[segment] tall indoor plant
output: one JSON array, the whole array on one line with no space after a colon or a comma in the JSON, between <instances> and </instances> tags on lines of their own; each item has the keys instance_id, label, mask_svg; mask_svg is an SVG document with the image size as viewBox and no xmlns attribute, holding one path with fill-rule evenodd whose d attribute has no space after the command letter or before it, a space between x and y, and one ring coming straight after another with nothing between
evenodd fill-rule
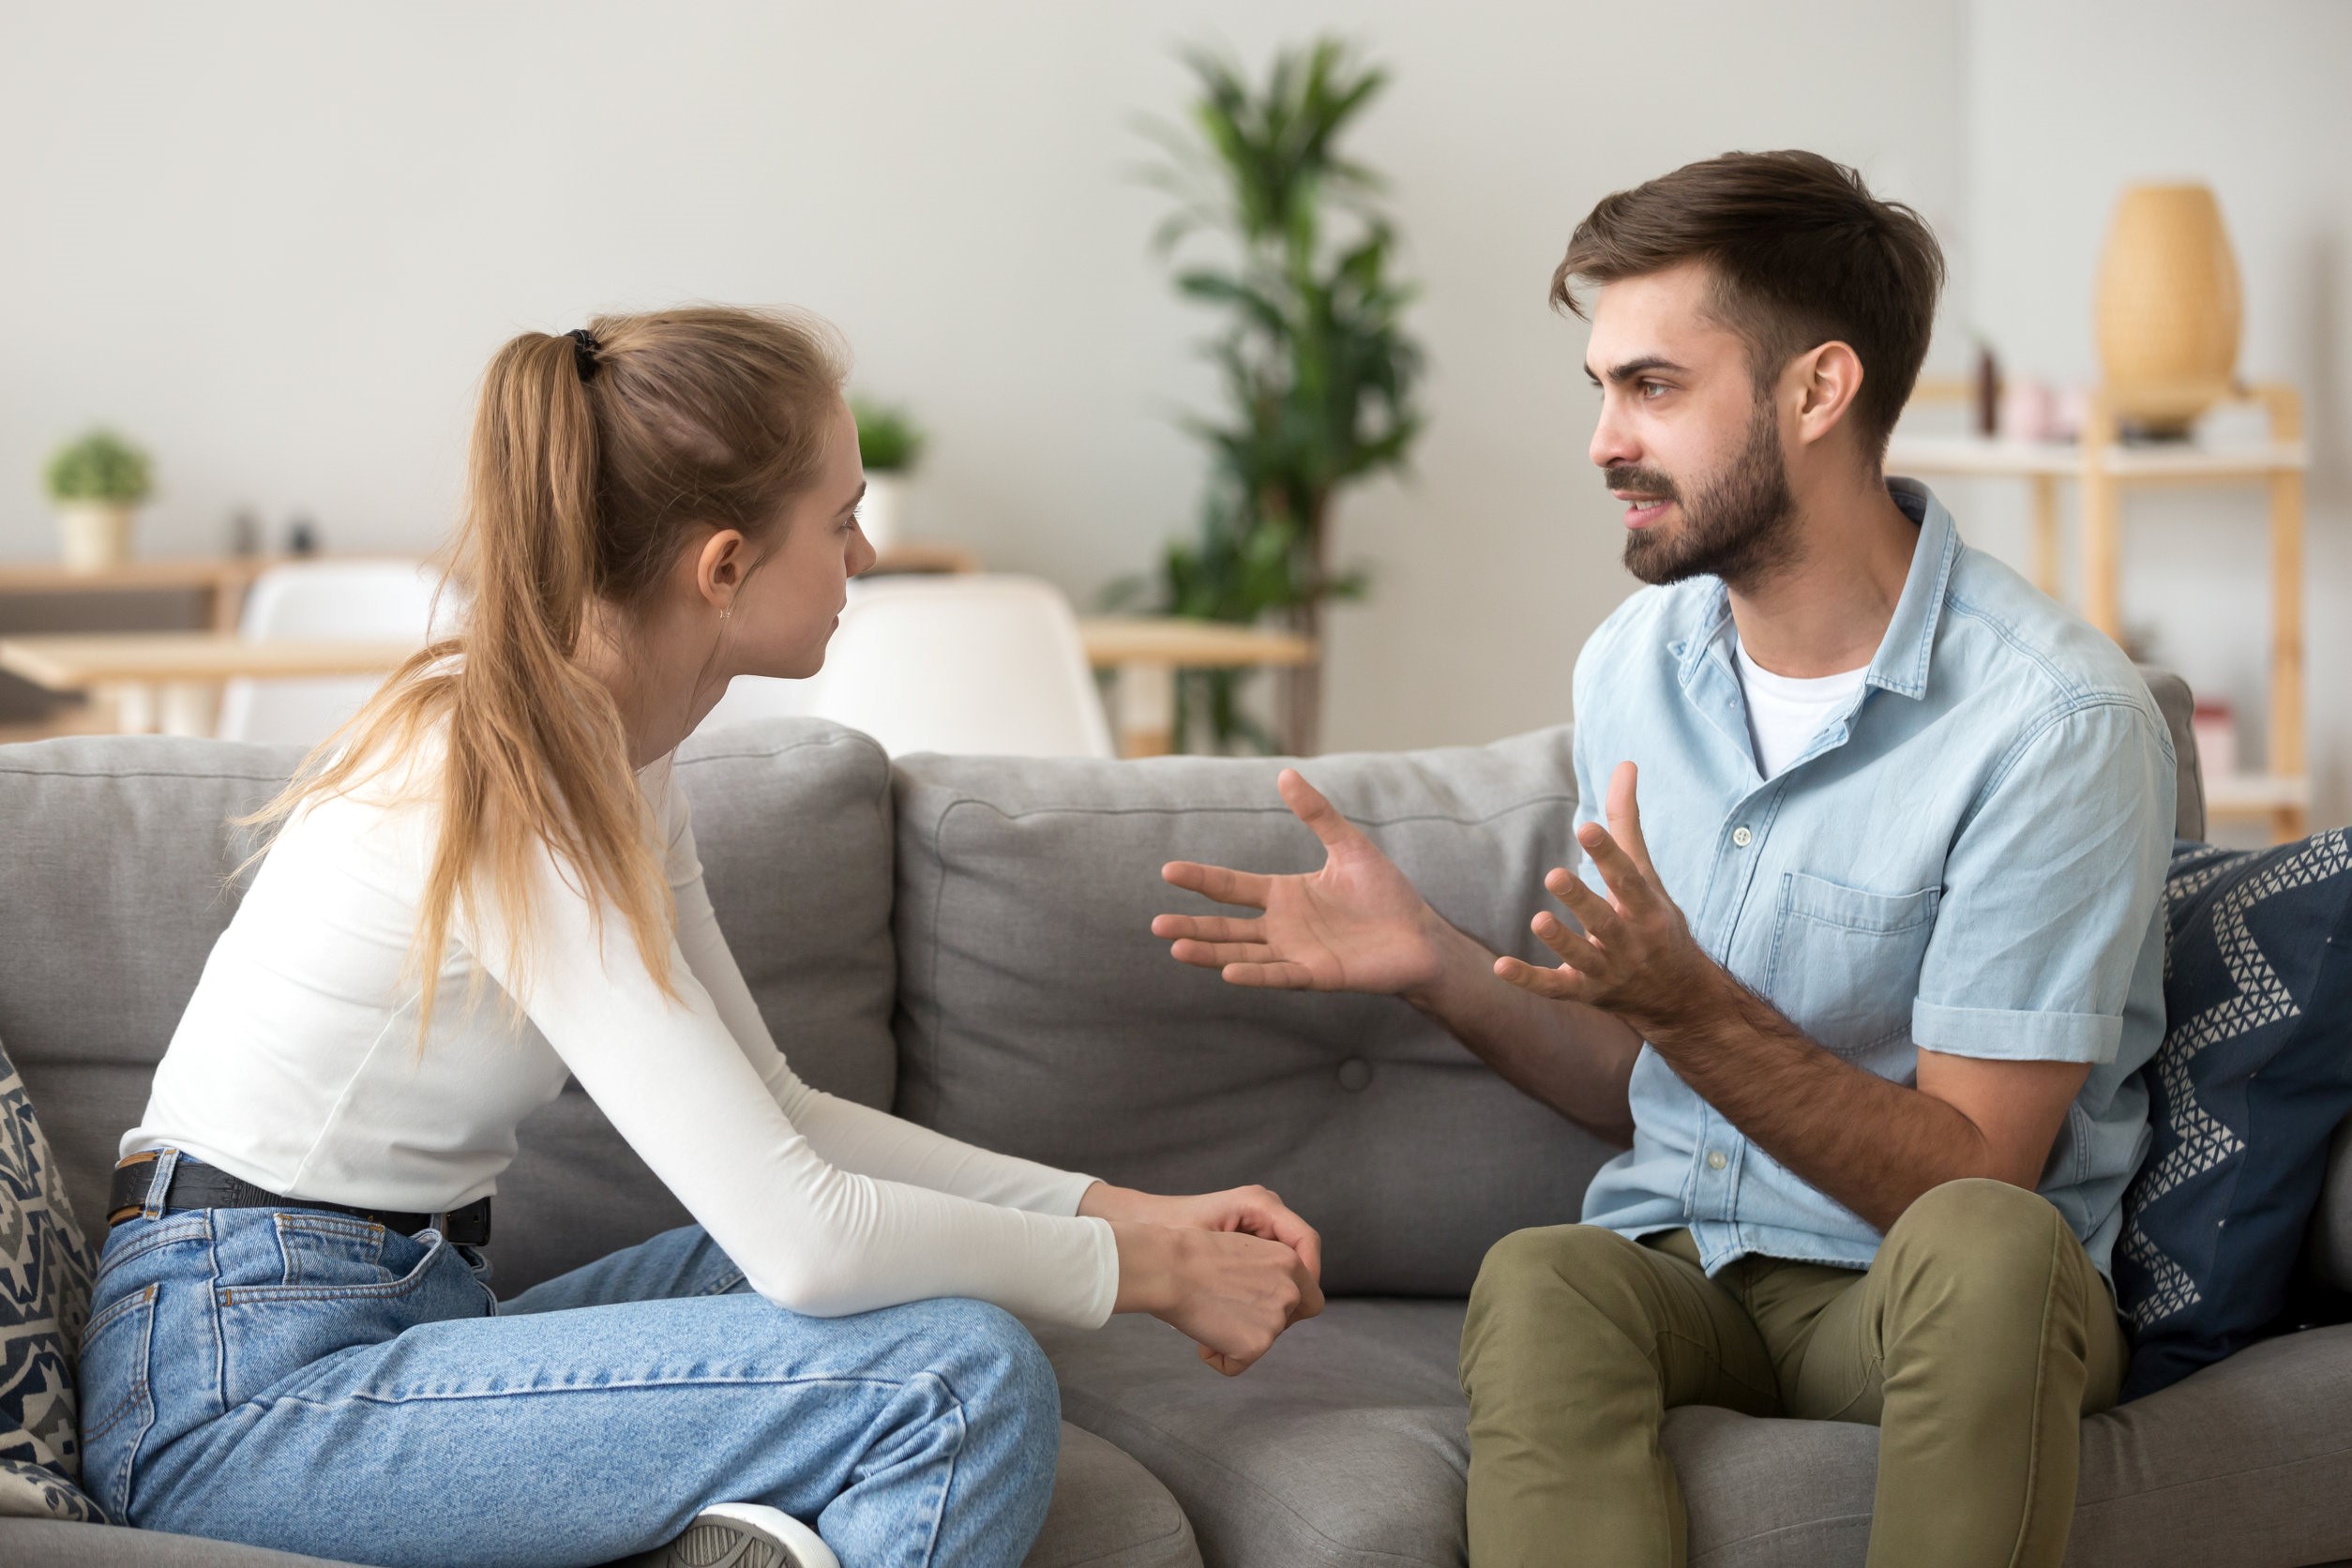
<instances>
[{"instance_id":1,"label":"tall indoor plant","mask_svg":"<svg viewBox=\"0 0 2352 1568\"><path fill-rule=\"evenodd\" d=\"M1252 84L1229 58L1199 50L1184 55L1199 84L1185 128L1148 126L1168 157L1147 176L1179 203L1155 237L1184 297L1222 312L1224 324L1205 347L1219 371L1225 408L1185 423L1207 446L1213 464L1196 537L1169 545L1160 566L1162 607L1177 614L1230 622L1272 621L1319 638L1326 601L1362 594L1364 574L1338 570L1331 560L1334 503L1345 487L1403 465L1420 423L1410 397L1423 359L1402 319L1415 290L1391 277L1395 232L1379 205L1380 176L1339 152L1341 135L1387 83L1385 71L1359 61L1340 40L1325 38L1304 50L1279 51L1262 83ZM1179 738L1196 716L1206 716L1218 744L1269 743L1238 704L1239 671L1196 673L1178 716ZM1283 744L1300 752L1315 749L1321 710L1320 668L1290 671L1282 707Z\"/></svg>"}]
</instances>

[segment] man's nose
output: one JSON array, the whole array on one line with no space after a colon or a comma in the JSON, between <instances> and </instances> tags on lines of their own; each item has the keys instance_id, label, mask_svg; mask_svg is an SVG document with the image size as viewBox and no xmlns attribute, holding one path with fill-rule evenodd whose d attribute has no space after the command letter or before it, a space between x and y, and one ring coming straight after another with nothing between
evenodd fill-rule
<instances>
[{"instance_id":1,"label":"man's nose","mask_svg":"<svg viewBox=\"0 0 2352 1568\"><path fill-rule=\"evenodd\" d=\"M1605 398L1589 450L1590 460L1597 467L1634 466L1639 462L1640 449L1612 400Z\"/></svg>"}]
</instances>

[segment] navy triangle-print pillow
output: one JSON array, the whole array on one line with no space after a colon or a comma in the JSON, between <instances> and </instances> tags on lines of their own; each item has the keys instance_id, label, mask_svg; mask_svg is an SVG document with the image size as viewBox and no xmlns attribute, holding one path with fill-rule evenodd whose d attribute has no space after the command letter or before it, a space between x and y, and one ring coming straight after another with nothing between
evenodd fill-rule
<instances>
[{"instance_id":1,"label":"navy triangle-print pillow","mask_svg":"<svg viewBox=\"0 0 2352 1568\"><path fill-rule=\"evenodd\" d=\"M2125 1198L2123 1232L2114 1263L2119 1303L2134 1345L2123 1398L2153 1393L2258 1339L2284 1308L2302 1241L2325 1175L2330 1133L2352 1112L2352 837L2343 829L2260 852L2233 852L2203 844L2178 843L2167 880L2166 1035L2147 1071L2153 1145Z\"/></svg>"}]
</instances>

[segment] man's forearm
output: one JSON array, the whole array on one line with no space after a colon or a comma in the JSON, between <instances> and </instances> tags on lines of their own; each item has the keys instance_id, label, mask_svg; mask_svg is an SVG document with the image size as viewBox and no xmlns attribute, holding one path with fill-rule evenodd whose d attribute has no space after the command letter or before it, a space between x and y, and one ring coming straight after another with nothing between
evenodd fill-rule
<instances>
[{"instance_id":1,"label":"man's forearm","mask_svg":"<svg viewBox=\"0 0 2352 1568\"><path fill-rule=\"evenodd\" d=\"M1641 1039L1623 1020L1586 1005L1540 998L1498 979L1493 972L1494 955L1470 936L1439 920L1432 935L1440 956L1440 977L1427 988L1406 991L1405 999L1447 1030L1515 1088L1620 1146L1631 1142L1633 1128L1627 1088Z\"/></svg>"},{"instance_id":2,"label":"man's forearm","mask_svg":"<svg viewBox=\"0 0 2352 1568\"><path fill-rule=\"evenodd\" d=\"M1657 1031L1651 1043L1693 1090L1778 1162L1884 1232L1922 1194L1946 1181L1997 1174L1989 1145L1975 1123L1952 1104L1850 1065L1811 1041L1781 1014L1720 971L1720 994L1673 1027Z\"/></svg>"}]
</instances>

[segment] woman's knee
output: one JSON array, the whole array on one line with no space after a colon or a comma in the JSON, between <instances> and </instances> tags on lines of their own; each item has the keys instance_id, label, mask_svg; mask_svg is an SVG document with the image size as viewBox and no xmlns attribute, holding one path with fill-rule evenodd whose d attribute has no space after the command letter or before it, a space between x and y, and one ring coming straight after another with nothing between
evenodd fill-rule
<instances>
[{"instance_id":1,"label":"woman's knee","mask_svg":"<svg viewBox=\"0 0 2352 1568\"><path fill-rule=\"evenodd\" d=\"M954 1349L941 1371L959 1407L967 1433L960 1466L975 1467L985 1474L985 1485L1005 1500L1010 1512L1042 1520L1052 1492L1058 1462L1061 1415L1058 1381L1050 1364L1032 1333L1007 1312L975 1301L950 1299L932 1303L931 1328Z\"/></svg>"},{"instance_id":2,"label":"woman's knee","mask_svg":"<svg viewBox=\"0 0 2352 1568\"><path fill-rule=\"evenodd\" d=\"M1012 1315L995 1306L975 1301L951 1298L927 1303L925 1333L941 1350L940 1372L957 1401L980 1419L1058 1434L1060 1409L1058 1381L1051 1365L1033 1335Z\"/></svg>"}]
</instances>

